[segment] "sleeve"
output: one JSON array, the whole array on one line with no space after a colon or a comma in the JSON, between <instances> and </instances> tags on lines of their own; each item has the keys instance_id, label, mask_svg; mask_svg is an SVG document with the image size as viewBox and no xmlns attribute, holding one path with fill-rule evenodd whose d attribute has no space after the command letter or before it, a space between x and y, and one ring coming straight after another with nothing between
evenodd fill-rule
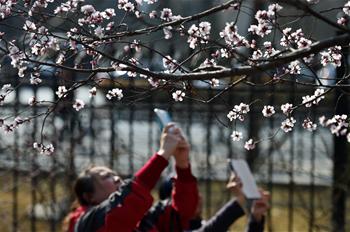
<instances>
[{"instance_id":1,"label":"sleeve","mask_svg":"<svg viewBox=\"0 0 350 232\"><path fill-rule=\"evenodd\" d=\"M254 217L251 215L249 218L248 226L246 231L249 232L263 232L264 230L265 218L264 216L260 222L256 221Z\"/></svg>"},{"instance_id":2,"label":"sleeve","mask_svg":"<svg viewBox=\"0 0 350 232\"><path fill-rule=\"evenodd\" d=\"M197 210L199 199L198 187L196 178L192 175L191 168L189 167L185 169L180 168L176 167L177 176L174 183L174 188L172 192L172 202L171 206L179 216L182 229L186 229L189 227L189 223L192 218L194 218Z\"/></svg>"},{"instance_id":3,"label":"sleeve","mask_svg":"<svg viewBox=\"0 0 350 232\"><path fill-rule=\"evenodd\" d=\"M153 199L150 192L159 178L161 173L168 163L163 157L156 154L137 172L134 179L122 186L121 190L115 192L106 200L99 205L91 209L80 218L75 228L75 232L86 232L105 231L110 232L114 231L127 232L134 230L137 224L152 205Z\"/></svg>"},{"instance_id":4,"label":"sleeve","mask_svg":"<svg viewBox=\"0 0 350 232\"><path fill-rule=\"evenodd\" d=\"M237 201L232 200L227 203L209 220L198 230L195 231L198 232L209 232L224 231L228 231L229 227L240 217L244 215L244 211L241 207Z\"/></svg>"}]
</instances>

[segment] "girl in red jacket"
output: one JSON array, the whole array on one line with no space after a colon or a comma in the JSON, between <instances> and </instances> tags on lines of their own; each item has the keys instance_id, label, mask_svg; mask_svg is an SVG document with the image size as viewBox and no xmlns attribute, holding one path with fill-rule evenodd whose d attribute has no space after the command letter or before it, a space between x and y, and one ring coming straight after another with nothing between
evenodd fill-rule
<instances>
[{"instance_id":1,"label":"girl in red jacket","mask_svg":"<svg viewBox=\"0 0 350 232\"><path fill-rule=\"evenodd\" d=\"M175 160L177 175L174 186L175 186L172 196L172 202L169 207L156 223L147 229L147 231L182 231L187 228L190 219L194 216L198 201L198 193L196 179L192 174L189 163L189 144L185 139L180 129L172 124L170 124L163 129L160 141L160 149L134 176L131 180L124 181L111 170L105 167L97 167L91 168L83 172L78 178L74 188L80 207L68 215L69 226L68 232L98 232L111 231L125 232L138 231L139 223L152 204L153 200L150 191L154 187L162 172L168 164L169 157L174 156ZM171 226L174 222L171 216L173 211L180 216L176 218L176 222L177 228Z\"/></svg>"}]
</instances>

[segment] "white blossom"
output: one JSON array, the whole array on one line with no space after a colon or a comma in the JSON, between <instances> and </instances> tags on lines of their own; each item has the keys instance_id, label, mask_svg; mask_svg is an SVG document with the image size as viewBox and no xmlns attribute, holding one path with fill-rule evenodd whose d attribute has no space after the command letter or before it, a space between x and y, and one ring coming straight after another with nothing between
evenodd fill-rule
<instances>
[{"instance_id":1,"label":"white blossom","mask_svg":"<svg viewBox=\"0 0 350 232\"><path fill-rule=\"evenodd\" d=\"M46 155L52 155L55 149L53 145L54 144L50 144L46 145L36 142L33 143L33 148L39 152L41 153L39 154Z\"/></svg>"},{"instance_id":2,"label":"white blossom","mask_svg":"<svg viewBox=\"0 0 350 232\"><path fill-rule=\"evenodd\" d=\"M36 100L35 96L31 96L28 100L28 105L33 106L37 103Z\"/></svg>"},{"instance_id":3,"label":"white blossom","mask_svg":"<svg viewBox=\"0 0 350 232\"><path fill-rule=\"evenodd\" d=\"M157 12L154 10L150 12L149 15L150 18L156 18L157 16Z\"/></svg>"},{"instance_id":4,"label":"white blossom","mask_svg":"<svg viewBox=\"0 0 350 232\"><path fill-rule=\"evenodd\" d=\"M233 109L227 114L227 116L231 122L232 121L238 119L241 121L244 121L244 115L248 113L250 110L250 109L249 105L242 103L238 104L240 105L235 105Z\"/></svg>"},{"instance_id":5,"label":"white blossom","mask_svg":"<svg viewBox=\"0 0 350 232\"><path fill-rule=\"evenodd\" d=\"M113 89L108 91L107 95L106 93L106 98L110 100L114 98L118 98L116 99L121 100L123 97L123 93L122 89L116 88Z\"/></svg>"},{"instance_id":6,"label":"white blossom","mask_svg":"<svg viewBox=\"0 0 350 232\"><path fill-rule=\"evenodd\" d=\"M171 71L175 69L177 66L177 61L173 59L168 55L169 56L164 57L163 60L163 64L164 68L165 68Z\"/></svg>"},{"instance_id":7,"label":"white blossom","mask_svg":"<svg viewBox=\"0 0 350 232\"><path fill-rule=\"evenodd\" d=\"M2 86L1 90L5 92L6 93L7 93L13 90L12 85L10 84L6 84Z\"/></svg>"},{"instance_id":8,"label":"white blossom","mask_svg":"<svg viewBox=\"0 0 350 232\"><path fill-rule=\"evenodd\" d=\"M282 104L281 107L282 112L286 115L288 116L292 111L293 105L289 103L285 103L287 104Z\"/></svg>"},{"instance_id":9,"label":"white blossom","mask_svg":"<svg viewBox=\"0 0 350 232\"><path fill-rule=\"evenodd\" d=\"M296 123L296 121L293 117L289 117L291 118L288 118L281 123L281 129L285 131L283 132L287 132L285 133L292 131L293 128L295 123Z\"/></svg>"},{"instance_id":10,"label":"white blossom","mask_svg":"<svg viewBox=\"0 0 350 232\"><path fill-rule=\"evenodd\" d=\"M330 128L331 133L336 135L337 136L346 134L348 129L347 129L349 125L348 120L348 116L344 114L342 115L335 115L330 119L327 120L326 125L327 126Z\"/></svg>"},{"instance_id":11,"label":"white blossom","mask_svg":"<svg viewBox=\"0 0 350 232\"><path fill-rule=\"evenodd\" d=\"M79 111L85 107L85 104L83 100L77 99L76 98L74 105L73 103L73 108L77 111Z\"/></svg>"},{"instance_id":12,"label":"white blossom","mask_svg":"<svg viewBox=\"0 0 350 232\"><path fill-rule=\"evenodd\" d=\"M167 8L164 8L161 12L160 18L163 20L168 21L170 21L172 17L172 13L171 9Z\"/></svg>"},{"instance_id":13,"label":"white blossom","mask_svg":"<svg viewBox=\"0 0 350 232\"><path fill-rule=\"evenodd\" d=\"M308 118L304 119L304 120L302 124L303 128L311 132L317 129L317 125L314 123Z\"/></svg>"},{"instance_id":14,"label":"white blossom","mask_svg":"<svg viewBox=\"0 0 350 232\"><path fill-rule=\"evenodd\" d=\"M180 90L176 90L176 91L172 93L172 96L174 100L178 102L179 100L179 102L183 101L183 99L185 96L185 92L184 92Z\"/></svg>"},{"instance_id":15,"label":"white blossom","mask_svg":"<svg viewBox=\"0 0 350 232\"><path fill-rule=\"evenodd\" d=\"M28 20L26 20L24 25L23 28L24 30L33 32L36 31L37 27L36 27L35 23L32 22Z\"/></svg>"},{"instance_id":16,"label":"white blossom","mask_svg":"<svg viewBox=\"0 0 350 232\"><path fill-rule=\"evenodd\" d=\"M304 106L308 108L312 106L312 102L314 99L314 97L313 96L305 95L307 96L302 96L302 104L306 105Z\"/></svg>"},{"instance_id":17,"label":"white blossom","mask_svg":"<svg viewBox=\"0 0 350 232\"><path fill-rule=\"evenodd\" d=\"M346 26L346 25L348 22L348 18L346 17L341 17L337 19L337 23L341 25Z\"/></svg>"},{"instance_id":18,"label":"white blossom","mask_svg":"<svg viewBox=\"0 0 350 232\"><path fill-rule=\"evenodd\" d=\"M349 1L344 5L343 10L343 11L346 15L350 16L350 1Z\"/></svg>"},{"instance_id":19,"label":"white blossom","mask_svg":"<svg viewBox=\"0 0 350 232\"><path fill-rule=\"evenodd\" d=\"M341 60L342 56L341 52L341 48L340 46L337 46L327 49L327 51L320 52L321 56L321 64L324 66L328 65L326 64L331 64L335 66L340 67L341 65Z\"/></svg>"},{"instance_id":20,"label":"white blossom","mask_svg":"<svg viewBox=\"0 0 350 232\"><path fill-rule=\"evenodd\" d=\"M31 74L30 83L33 85L37 85L41 83L42 81L39 76L39 74L33 73Z\"/></svg>"},{"instance_id":21,"label":"white blossom","mask_svg":"<svg viewBox=\"0 0 350 232\"><path fill-rule=\"evenodd\" d=\"M292 62L289 65L287 71L288 69L288 73L293 74L300 74L301 70L300 65L299 66L300 62L297 60Z\"/></svg>"},{"instance_id":22,"label":"white blossom","mask_svg":"<svg viewBox=\"0 0 350 232\"><path fill-rule=\"evenodd\" d=\"M232 140L235 141L239 141L243 138L242 133L243 132L233 131L231 135Z\"/></svg>"},{"instance_id":23,"label":"white blossom","mask_svg":"<svg viewBox=\"0 0 350 232\"><path fill-rule=\"evenodd\" d=\"M55 92L58 97L59 98L60 98L64 97L68 90L67 90L65 86L59 86L57 91Z\"/></svg>"},{"instance_id":24,"label":"white blossom","mask_svg":"<svg viewBox=\"0 0 350 232\"><path fill-rule=\"evenodd\" d=\"M103 28L100 26L99 26L94 30L94 34L99 38L103 38L104 34L104 28Z\"/></svg>"},{"instance_id":25,"label":"white blossom","mask_svg":"<svg viewBox=\"0 0 350 232\"><path fill-rule=\"evenodd\" d=\"M255 141L254 143L253 139L249 139L249 140L245 142L244 148L247 150L251 150L255 149Z\"/></svg>"},{"instance_id":26,"label":"white blossom","mask_svg":"<svg viewBox=\"0 0 350 232\"><path fill-rule=\"evenodd\" d=\"M90 15L96 11L95 8L91 5L85 5L81 7L81 11L83 14Z\"/></svg>"},{"instance_id":27,"label":"white blossom","mask_svg":"<svg viewBox=\"0 0 350 232\"><path fill-rule=\"evenodd\" d=\"M172 28L171 26L168 26L163 28L164 36L165 39L169 39L172 38L172 30L171 32Z\"/></svg>"},{"instance_id":28,"label":"white blossom","mask_svg":"<svg viewBox=\"0 0 350 232\"><path fill-rule=\"evenodd\" d=\"M95 96L96 96L97 91L96 87L92 87L89 91L89 97L91 98Z\"/></svg>"},{"instance_id":29,"label":"white blossom","mask_svg":"<svg viewBox=\"0 0 350 232\"><path fill-rule=\"evenodd\" d=\"M273 106L267 105L268 106L264 106L262 112L264 117L271 117L274 113L275 115L275 111Z\"/></svg>"}]
</instances>

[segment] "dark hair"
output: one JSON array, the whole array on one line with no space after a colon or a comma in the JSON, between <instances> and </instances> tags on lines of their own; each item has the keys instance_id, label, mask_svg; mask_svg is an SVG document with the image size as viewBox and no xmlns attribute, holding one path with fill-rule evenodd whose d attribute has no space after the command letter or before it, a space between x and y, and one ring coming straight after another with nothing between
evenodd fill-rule
<instances>
[{"instance_id":1,"label":"dark hair","mask_svg":"<svg viewBox=\"0 0 350 232\"><path fill-rule=\"evenodd\" d=\"M89 193L93 194L95 190L94 187L94 178L92 174L87 171L86 171L79 175L79 176L75 182L74 187L74 191L78 201L80 205L87 206L91 205L89 204L91 203L87 200L85 195L83 194Z\"/></svg>"},{"instance_id":2,"label":"dark hair","mask_svg":"<svg viewBox=\"0 0 350 232\"><path fill-rule=\"evenodd\" d=\"M168 198L170 198L173 186L173 180L172 176L168 176L160 183L159 190L158 195L159 193L159 198L162 200L164 200Z\"/></svg>"}]
</instances>

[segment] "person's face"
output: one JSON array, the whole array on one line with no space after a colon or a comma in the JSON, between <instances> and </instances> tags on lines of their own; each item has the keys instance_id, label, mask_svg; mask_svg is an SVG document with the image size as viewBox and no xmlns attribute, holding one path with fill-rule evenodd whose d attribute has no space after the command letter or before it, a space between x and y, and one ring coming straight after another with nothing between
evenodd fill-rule
<instances>
[{"instance_id":1,"label":"person's face","mask_svg":"<svg viewBox=\"0 0 350 232\"><path fill-rule=\"evenodd\" d=\"M94 193L92 194L91 201L94 204L98 204L108 198L110 194L111 194L119 189L123 182L123 181L117 174L110 169L105 167L95 167L91 169L91 171L95 177L94 180Z\"/></svg>"}]
</instances>

